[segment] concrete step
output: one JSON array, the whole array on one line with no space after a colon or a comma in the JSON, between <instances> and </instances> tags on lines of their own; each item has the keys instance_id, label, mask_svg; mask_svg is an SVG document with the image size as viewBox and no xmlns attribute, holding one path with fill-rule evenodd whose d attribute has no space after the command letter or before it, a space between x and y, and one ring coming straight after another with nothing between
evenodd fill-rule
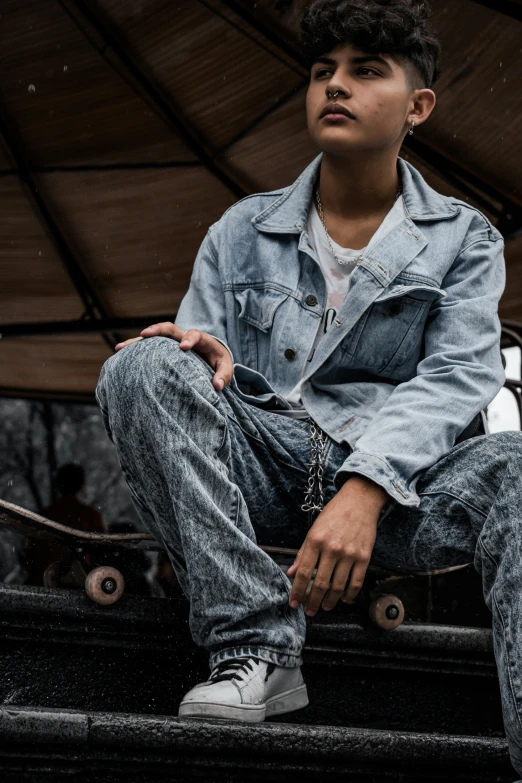
<instances>
[{"instance_id":1,"label":"concrete step","mask_svg":"<svg viewBox=\"0 0 522 783\"><path fill-rule=\"evenodd\" d=\"M207 783L222 781L287 782L289 774L299 774L299 781L396 782L475 781L505 783L514 779L507 759L504 740L339 727L265 723L254 726L213 721L179 720L171 717L2 707L0 711L0 769L4 783L47 783L64 780L145 782L203 780Z\"/></svg>"},{"instance_id":2,"label":"concrete step","mask_svg":"<svg viewBox=\"0 0 522 783\"><path fill-rule=\"evenodd\" d=\"M277 776L285 767L283 750L272 767L261 738L267 736L277 749L286 737L289 770L322 769L324 775L350 769L351 780L494 780L513 781L503 735L498 686L490 629L414 623L404 624L390 633L369 628L343 609L318 615L309 621L303 671L312 703L305 709L250 729L261 744L251 746L243 731L245 725L211 723L187 726L176 719L178 703L190 686L208 677L207 656L189 638L187 601L124 595L119 603L105 608L92 603L82 591L0 585L0 702L8 714L56 714L56 722L76 720L58 716L73 715L90 727L100 720L121 722L131 734L154 737L164 721L172 735L187 737L187 764L199 769L195 747L201 741L200 752L217 760L243 754L235 763L244 775L249 766ZM5 773L12 773L24 757L29 762L43 719L32 719L37 733L29 742L27 731L18 738L6 733L0 752ZM332 764L321 754L300 767L308 749L322 745L343 748L344 755ZM51 740L42 740L42 764L61 765L50 758ZM70 756L63 733L58 753L68 762L80 763L75 755ZM116 765L127 761L119 758L117 741L108 752ZM154 743L144 753L144 765L161 763L152 760ZM433 777L419 777L417 760L425 771ZM363 748L374 749L364 758Z\"/></svg>"}]
</instances>

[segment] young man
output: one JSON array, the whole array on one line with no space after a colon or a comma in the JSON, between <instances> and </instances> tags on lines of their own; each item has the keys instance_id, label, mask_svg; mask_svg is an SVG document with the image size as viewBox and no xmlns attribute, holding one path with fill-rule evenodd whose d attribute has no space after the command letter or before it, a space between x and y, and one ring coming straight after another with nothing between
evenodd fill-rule
<instances>
[{"instance_id":1,"label":"young man","mask_svg":"<svg viewBox=\"0 0 522 783\"><path fill-rule=\"evenodd\" d=\"M143 524L164 544L191 605L190 622L194 641L210 651L211 679L194 687L183 699L179 715L258 721L308 704L300 666L305 633L304 592L317 566L305 612L310 615L356 597L370 561L424 570L473 561L483 577L486 602L491 609L506 728L514 764L522 771L522 573L519 475L522 436L518 431L484 435L480 414L504 384L497 305L505 284L502 236L477 208L433 191L415 168L397 155L406 134L427 120L434 107L439 47L428 26L429 7L406 0L329 0L314 3L302 19L302 45L312 67L306 105L309 132L321 152L290 187L241 199L210 227L197 256L189 288L174 323L155 324L121 345L103 367L96 394ZM255 542L301 547L288 578ZM306 511L319 512L310 527Z\"/></svg>"}]
</instances>

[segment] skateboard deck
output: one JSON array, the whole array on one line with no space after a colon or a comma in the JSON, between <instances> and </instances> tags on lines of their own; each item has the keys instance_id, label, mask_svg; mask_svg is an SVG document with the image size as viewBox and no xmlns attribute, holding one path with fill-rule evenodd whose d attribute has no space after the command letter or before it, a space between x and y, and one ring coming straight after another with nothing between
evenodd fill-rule
<instances>
[{"instance_id":1,"label":"skateboard deck","mask_svg":"<svg viewBox=\"0 0 522 783\"><path fill-rule=\"evenodd\" d=\"M152 551L163 551L163 547L148 533L137 533L117 534L80 531L74 528L55 521L22 507L4 500L0 499L0 523L13 530L33 538L60 544L70 547L82 547L88 544L120 548L137 549ZM264 551L291 557L296 555L298 550L294 549L271 547L261 547Z\"/></svg>"},{"instance_id":2,"label":"skateboard deck","mask_svg":"<svg viewBox=\"0 0 522 783\"><path fill-rule=\"evenodd\" d=\"M36 539L76 547L80 547L90 543L98 545L136 549L161 550L162 548L149 533L113 534L81 531L52 520L19 506L0 499L0 523L15 531Z\"/></svg>"},{"instance_id":3,"label":"skateboard deck","mask_svg":"<svg viewBox=\"0 0 522 783\"><path fill-rule=\"evenodd\" d=\"M165 548L148 533L104 533L81 531L45 517L30 510L4 500L0 499L0 523L9 528L30 538L62 546L69 554L69 561L58 561L49 565L44 574L44 586L50 587L67 586L84 586L89 597L96 602L105 605L115 603L123 594L125 587L124 576L115 568L110 566L92 567L92 560L96 561L96 553L108 549L117 550L163 552ZM290 557L292 561L298 550L273 547L260 547L272 556Z\"/></svg>"},{"instance_id":4,"label":"skateboard deck","mask_svg":"<svg viewBox=\"0 0 522 783\"><path fill-rule=\"evenodd\" d=\"M124 592L125 582L122 574L115 568L108 566L93 567L98 550L134 550L163 552L165 548L148 533L102 533L81 531L50 519L0 498L0 523L13 530L34 539L62 545L70 555L70 561L52 563L44 574L44 585L48 587L67 586L84 586L87 593L92 600L103 605L115 603ZM369 565L364 586L356 600L355 605L367 612L373 624L385 630L391 630L402 623L406 614L402 594L410 581L426 580L428 587L428 604L431 600L430 595L432 578L472 568L472 563L426 571L415 571L391 566ZM259 546L286 572L298 553L298 549L268 546Z\"/></svg>"}]
</instances>

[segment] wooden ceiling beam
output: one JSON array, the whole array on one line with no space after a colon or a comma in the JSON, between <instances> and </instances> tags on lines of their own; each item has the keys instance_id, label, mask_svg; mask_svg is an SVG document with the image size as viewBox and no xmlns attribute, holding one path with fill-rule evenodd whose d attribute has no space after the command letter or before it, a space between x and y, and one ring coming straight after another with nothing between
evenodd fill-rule
<instances>
[{"instance_id":1,"label":"wooden ceiling beam","mask_svg":"<svg viewBox=\"0 0 522 783\"><path fill-rule=\"evenodd\" d=\"M405 145L430 168L448 182L454 185L471 198L482 207L497 216L497 227L507 241L512 238L519 232L522 225L522 207L500 193L493 187L485 184L481 179L458 164L419 140L407 136L408 141ZM500 209L494 202L501 203Z\"/></svg>"},{"instance_id":2,"label":"wooden ceiling beam","mask_svg":"<svg viewBox=\"0 0 522 783\"><path fill-rule=\"evenodd\" d=\"M0 387L0 398L28 399L39 400L48 400L54 402L60 402L82 404L97 404L94 392L90 393L86 392L68 392L60 391L35 390L19 388Z\"/></svg>"},{"instance_id":3,"label":"wooden ceiling beam","mask_svg":"<svg viewBox=\"0 0 522 783\"><path fill-rule=\"evenodd\" d=\"M172 314L165 315L138 316L73 320L67 321L54 321L19 323L0 324L0 339L4 339L50 335L102 333L117 330L121 331L137 329L141 330L153 324L168 321L173 322L177 314Z\"/></svg>"},{"instance_id":4,"label":"wooden ceiling beam","mask_svg":"<svg viewBox=\"0 0 522 783\"><path fill-rule=\"evenodd\" d=\"M406 144L406 138L402 146L410 150L429 168L435 173L442 177L445 181L455 186L464 194L472 198L483 207L499 216L502 211L480 192L475 191L474 184L481 192L485 184L474 175L469 173L457 163L452 162L444 155L417 138L409 138Z\"/></svg>"},{"instance_id":5,"label":"wooden ceiling beam","mask_svg":"<svg viewBox=\"0 0 522 783\"><path fill-rule=\"evenodd\" d=\"M249 194L228 172L225 167L218 163L203 137L175 103L171 95L164 92L152 77L148 76L143 69L135 63L134 55L118 29L101 10L96 2L86 2L82 0L59 0L61 6L77 24L79 23L68 6L73 6L94 29L105 44L103 49L96 49L106 58L105 47L109 47L123 67L131 76L149 103L172 131L181 139L205 168L239 199ZM77 26L84 35L85 31L82 25ZM91 45L95 45L91 38L86 36Z\"/></svg>"},{"instance_id":6,"label":"wooden ceiling beam","mask_svg":"<svg viewBox=\"0 0 522 783\"><path fill-rule=\"evenodd\" d=\"M512 18L518 21L522 21L522 5L514 0L471 0L474 2L488 8L494 12L503 14Z\"/></svg>"},{"instance_id":7,"label":"wooden ceiling beam","mask_svg":"<svg viewBox=\"0 0 522 783\"><path fill-rule=\"evenodd\" d=\"M30 167L31 173L72 173L91 172L141 170L146 170L179 168L200 167L200 163L191 161L166 161L162 162L113 163L105 164L88 164L43 166L39 165ZM0 178L19 174L17 169L5 169L0 171Z\"/></svg>"},{"instance_id":8,"label":"wooden ceiling beam","mask_svg":"<svg viewBox=\"0 0 522 783\"><path fill-rule=\"evenodd\" d=\"M256 28L270 43L273 43L273 47L265 46L246 30L224 14L208 0L198 0L198 2L223 21L235 29L244 36L247 37L269 54L277 59L284 65L292 70L298 75L308 80L308 70L305 64L298 65L290 52L286 59L280 55L281 49L277 42L270 41L271 32L269 28L263 30ZM219 0L219 3L228 7L233 13L241 18L252 28L251 15L247 17L247 12L238 3L230 3L225 0Z\"/></svg>"},{"instance_id":9,"label":"wooden ceiling beam","mask_svg":"<svg viewBox=\"0 0 522 783\"><path fill-rule=\"evenodd\" d=\"M309 69L305 57L296 49L295 40L287 40L272 26L268 24L260 14L258 16L256 4L252 4L257 11L250 10L251 3L247 6L245 3L234 0L221 0L222 3L248 24L256 29L274 46L281 50L301 68L304 76L309 76Z\"/></svg>"},{"instance_id":10,"label":"wooden ceiling beam","mask_svg":"<svg viewBox=\"0 0 522 783\"><path fill-rule=\"evenodd\" d=\"M96 291L84 273L80 264L62 233L33 177L24 152L16 134L10 130L10 122L4 107L0 104L0 129L8 154L15 163L17 176L25 187L36 210L37 214L50 237L58 253L60 259L67 273L85 308L86 314L91 319L107 317L107 313ZM119 340L117 336L102 332L104 340L112 349Z\"/></svg>"},{"instance_id":11,"label":"wooden ceiling beam","mask_svg":"<svg viewBox=\"0 0 522 783\"><path fill-rule=\"evenodd\" d=\"M277 110L289 102L295 95L295 94L307 86L308 79L295 86L286 94L259 115L249 124L240 130L237 134L218 150L215 155L220 156L224 154L245 137Z\"/></svg>"}]
</instances>

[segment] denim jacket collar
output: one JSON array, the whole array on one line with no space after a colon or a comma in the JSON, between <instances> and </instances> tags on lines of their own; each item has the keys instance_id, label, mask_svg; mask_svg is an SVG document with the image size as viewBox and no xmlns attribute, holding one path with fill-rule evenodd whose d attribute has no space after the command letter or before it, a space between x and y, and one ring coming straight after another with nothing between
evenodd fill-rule
<instances>
[{"instance_id":1,"label":"denim jacket collar","mask_svg":"<svg viewBox=\"0 0 522 783\"><path fill-rule=\"evenodd\" d=\"M412 220L429 220L450 218L460 213L460 207L428 186L415 168L399 157L398 161L403 187L406 218L388 234L358 257L357 267L352 274L352 285L341 306L333 327L321 342L304 376L306 381L324 364L357 321L379 295L392 284L400 273L428 244L428 237ZM263 211L252 218L252 223L258 230L273 233L300 233L298 249L307 252L306 222L314 184L323 153L320 153L289 188L284 189L283 193ZM397 293L402 288L398 284Z\"/></svg>"},{"instance_id":2,"label":"denim jacket collar","mask_svg":"<svg viewBox=\"0 0 522 783\"><path fill-rule=\"evenodd\" d=\"M258 230L273 233L300 233L305 227L314 184L320 165L323 154L322 151L304 170L291 186L285 188L281 196L261 212L254 216L251 222ZM429 187L414 167L402 158L398 156L398 165L403 187L403 197L407 216L412 220L424 220L443 219L452 217L460 211L460 207L451 203L450 200Z\"/></svg>"}]
</instances>

